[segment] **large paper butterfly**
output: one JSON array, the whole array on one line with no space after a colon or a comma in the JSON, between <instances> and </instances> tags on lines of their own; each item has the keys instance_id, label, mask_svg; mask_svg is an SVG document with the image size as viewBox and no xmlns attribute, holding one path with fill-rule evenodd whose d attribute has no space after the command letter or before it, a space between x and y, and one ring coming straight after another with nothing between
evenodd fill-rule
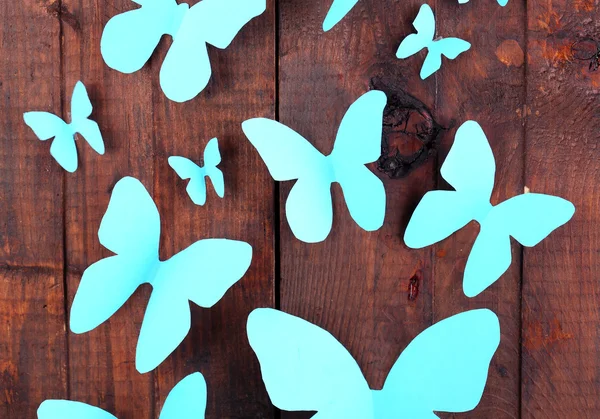
<instances>
[{"instance_id":1,"label":"large paper butterfly","mask_svg":"<svg viewBox=\"0 0 600 419\"><path fill-rule=\"evenodd\" d=\"M149 59L163 35L172 35L173 43L168 52L160 72L160 83L163 91L168 98L177 102L184 102L197 96L206 86L211 76L211 67L207 49L207 44L223 49L229 45L240 30L253 18L263 13L266 8L266 0L203 0L191 7L186 3L179 4L174 0L132 0L143 7L114 16L106 25L101 40L101 52L107 66L124 73L132 73L142 68Z\"/></svg>"},{"instance_id":2,"label":"large paper butterfly","mask_svg":"<svg viewBox=\"0 0 600 419\"><path fill-rule=\"evenodd\" d=\"M431 191L425 194L411 217L404 236L405 243L412 248L421 248L441 241L475 219L480 225L480 230L467 261L464 273L463 288L466 295L470 297L476 296L497 280L511 265L511 236L524 246L535 246L555 229L564 224L573 216L575 209L572 203L559 197L534 193L519 195L493 207L490 202L495 176L495 162L493 154L484 132L476 121L467 121L457 130L454 143L441 169L441 175L456 191Z\"/></svg>"},{"instance_id":3,"label":"large paper butterfly","mask_svg":"<svg viewBox=\"0 0 600 419\"><path fill-rule=\"evenodd\" d=\"M24 121L42 142L54 137L49 152L59 164L68 172L75 172L78 166L78 156L75 141L75 137L78 132L98 154L104 155L105 149L103 139L97 122L88 119L92 112L93 108L85 87L82 82L76 82L71 101L71 122L67 123L57 116L47 112L28 112L24 114Z\"/></svg>"},{"instance_id":4,"label":"large paper butterfly","mask_svg":"<svg viewBox=\"0 0 600 419\"><path fill-rule=\"evenodd\" d=\"M173 388L167 397L159 417L159 419L203 419L205 415L207 396L207 389L205 380L201 373L193 373L182 380ZM46 400L39 407L37 413L38 419L117 419L115 416L99 408L80 402L65 400Z\"/></svg>"},{"instance_id":5,"label":"large paper butterfly","mask_svg":"<svg viewBox=\"0 0 600 419\"><path fill-rule=\"evenodd\" d=\"M432 9L427 4L423 4L420 9L413 23L417 33L408 35L401 43L397 51L396 56L401 59L409 57L426 48L428 51L419 75L423 79L428 77L440 68L442 62L441 58L442 54L450 59L454 59L461 53L467 51L472 45L468 42L458 38L445 38L434 40L435 32L435 18Z\"/></svg>"},{"instance_id":6,"label":"large paper butterfly","mask_svg":"<svg viewBox=\"0 0 600 419\"><path fill-rule=\"evenodd\" d=\"M208 239L198 241L166 261L159 261L160 218L157 208L145 188L137 179L126 176L115 185L107 211L102 220L98 234L101 245L117 255L100 260L86 269L74 299L70 315L70 328L75 333L82 333L92 330L113 315L129 298L139 286L145 283L151 284L153 289L144 317L136 350L136 368L142 373L150 371L160 364L182 341L189 331L191 322L189 300L206 309L216 304L228 289L242 277L250 266L252 254L252 247L244 242L222 239Z\"/></svg>"},{"instance_id":7,"label":"large paper butterfly","mask_svg":"<svg viewBox=\"0 0 600 419\"><path fill-rule=\"evenodd\" d=\"M333 2L324 21L323 26L323 31L328 31L340 21L356 4L359 0L333 0Z\"/></svg>"},{"instance_id":8,"label":"large paper butterfly","mask_svg":"<svg viewBox=\"0 0 600 419\"><path fill-rule=\"evenodd\" d=\"M499 322L495 314L486 309L468 311L443 320L427 329L416 337L402 353L392 368L381 390L371 390L356 362L348 352L330 333L300 318L272 309L256 309L249 316L247 327L249 341L259 360L263 379L272 403L280 409L288 411L316 411L319 419L436 418L434 411L463 412L474 409L480 401L487 380L489 364L499 344L500 338Z\"/></svg>"},{"instance_id":9,"label":"large paper butterfly","mask_svg":"<svg viewBox=\"0 0 600 419\"><path fill-rule=\"evenodd\" d=\"M323 241L331 231L333 216L331 190L331 184L336 181L341 185L346 203L352 217L360 227L368 231L378 230L384 222L386 197L384 186L380 179L364 165L375 161L381 156L381 144L383 111L387 100L383 92L374 90L365 94L350 106L340 125L332 153L328 156L324 156L299 134L279 122L263 118L258 118L245 121L242 125L243 131L264 160L273 178L278 181L298 179L289 194L286 204L286 214L292 232L300 240L311 243Z\"/></svg>"},{"instance_id":10,"label":"large paper butterfly","mask_svg":"<svg viewBox=\"0 0 600 419\"><path fill-rule=\"evenodd\" d=\"M221 161L217 138L213 138L207 145L204 152L204 166L200 167L190 160L184 157L176 156L171 156L168 160L169 164L182 179L190 179L186 189L193 202L197 205L204 205L206 201L206 183L205 178L209 177L216 192L219 197L223 198L224 194L224 179L222 171L216 167Z\"/></svg>"}]
</instances>

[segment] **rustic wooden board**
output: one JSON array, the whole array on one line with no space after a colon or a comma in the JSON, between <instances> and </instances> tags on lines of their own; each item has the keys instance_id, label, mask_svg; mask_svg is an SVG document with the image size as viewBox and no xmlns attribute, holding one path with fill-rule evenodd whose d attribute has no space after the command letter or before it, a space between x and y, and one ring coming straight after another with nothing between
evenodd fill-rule
<instances>
[{"instance_id":1,"label":"rustic wooden board","mask_svg":"<svg viewBox=\"0 0 600 419\"><path fill-rule=\"evenodd\" d=\"M598 204L598 174L600 170L600 156L597 146L600 129L600 74L588 72L588 62L573 60L570 53L573 42L588 37L599 39L600 29L597 2L548 1L544 2L528 2L528 66L526 162L525 183L532 191L559 195L572 201L577 209L573 220L537 246L524 251L523 291L523 341L522 418L596 418L600 407L599 386L600 372L599 327L600 276L598 224L600 220L600 208Z\"/></svg>"},{"instance_id":2,"label":"rustic wooden board","mask_svg":"<svg viewBox=\"0 0 600 419\"><path fill-rule=\"evenodd\" d=\"M4 2L0 5L2 60L0 68L0 144L0 418L33 418L38 405L47 397L67 397L67 367L63 274L63 190L64 172L49 156L49 143L41 143L23 121L23 112L33 110L61 112L59 20L54 16L52 7L34 0L27 0L12 4Z\"/></svg>"}]
</instances>

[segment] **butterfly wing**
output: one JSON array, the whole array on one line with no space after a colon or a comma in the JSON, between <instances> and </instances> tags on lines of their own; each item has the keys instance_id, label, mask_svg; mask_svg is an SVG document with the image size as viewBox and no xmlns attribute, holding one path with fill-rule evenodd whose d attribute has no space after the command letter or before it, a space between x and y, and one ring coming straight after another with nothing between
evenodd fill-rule
<instances>
[{"instance_id":1,"label":"butterfly wing","mask_svg":"<svg viewBox=\"0 0 600 419\"><path fill-rule=\"evenodd\" d=\"M72 96L71 103L71 117L73 121L81 120L82 119L86 119L92 114L93 108L86 89L84 85L81 81L78 81L75 86Z\"/></svg>"},{"instance_id":2,"label":"butterfly wing","mask_svg":"<svg viewBox=\"0 0 600 419\"><path fill-rule=\"evenodd\" d=\"M429 45L427 54L420 72L420 77L424 80L438 70L441 66L442 61L441 56L443 55L450 59L454 59L461 53L469 49L471 45L468 42L458 38L445 38L437 41L434 41Z\"/></svg>"},{"instance_id":3,"label":"butterfly wing","mask_svg":"<svg viewBox=\"0 0 600 419\"><path fill-rule=\"evenodd\" d=\"M163 35L169 32L169 19L165 17L171 16L178 3L174 0L159 0L151 2L145 2L142 8L126 12L115 16L108 21L104 29L101 40L101 53L106 64L111 68L123 73L132 73L141 69L149 59Z\"/></svg>"},{"instance_id":4,"label":"butterfly wing","mask_svg":"<svg viewBox=\"0 0 600 419\"><path fill-rule=\"evenodd\" d=\"M160 219L155 205L144 187L137 179L125 177L115 185L107 211L102 220L98 235L101 244L118 255L97 261L85 270L71 308L70 317L70 329L76 333L83 333L93 329L106 320L119 309L132 294L139 285L150 280L158 262L158 250L160 231Z\"/></svg>"},{"instance_id":5,"label":"butterfly wing","mask_svg":"<svg viewBox=\"0 0 600 419\"><path fill-rule=\"evenodd\" d=\"M201 373L197 372L187 376L178 383L170 392L167 398L160 414L159 419L201 419L205 417L206 404L207 400L207 388L205 380Z\"/></svg>"},{"instance_id":6,"label":"butterfly wing","mask_svg":"<svg viewBox=\"0 0 600 419\"><path fill-rule=\"evenodd\" d=\"M503 7L507 5L508 1L509 0L497 0L499 5Z\"/></svg>"},{"instance_id":7,"label":"butterfly wing","mask_svg":"<svg viewBox=\"0 0 600 419\"><path fill-rule=\"evenodd\" d=\"M279 122L263 118L258 118L245 121L242 125L243 131L264 160L273 178L278 181L298 179L290 192L286 204L286 214L291 230L298 239L310 243L319 242L325 239L331 230L333 214L330 187L332 181L330 165L324 156L299 134Z\"/></svg>"},{"instance_id":8,"label":"butterfly wing","mask_svg":"<svg viewBox=\"0 0 600 419\"><path fill-rule=\"evenodd\" d=\"M250 265L252 256L252 247L245 242L222 239L208 239L198 241L163 263L153 283L153 291L143 321L136 352L136 368L143 373L152 370L178 347L190 330L190 315L189 300L203 307L208 308L216 304L230 287L243 277Z\"/></svg>"},{"instance_id":9,"label":"butterfly wing","mask_svg":"<svg viewBox=\"0 0 600 419\"><path fill-rule=\"evenodd\" d=\"M385 215L385 205L386 199L384 186L380 179L363 165L376 161L381 155L382 121L387 99L383 92L374 90L363 95L351 105L342 120L331 156L338 181L342 187L345 199L352 217L362 228L368 231L373 231L378 229L382 226Z\"/></svg>"},{"instance_id":10,"label":"butterfly wing","mask_svg":"<svg viewBox=\"0 0 600 419\"><path fill-rule=\"evenodd\" d=\"M474 409L480 401L487 379L489 366L500 340L500 330L497 316L486 308L464 312L443 320L430 327L416 337L400 356L387 377L382 392L382 402L384 407L395 408L396 417L424 417L419 414L425 412L429 416L433 411L454 412L464 412Z\"/></svg>"},{"instance_id":11,"label":"butterfly wing","mask_svg":"<svg viewBox=\"0 0 600 419\"><path fill-rule=\"evenodd\" d=\"M424 3L420 8L416 18L413 23L414 28L417 30L417 33L408 35L401 43L396 53L397 58L403 59L411 56L430 45L433 40L435 33L435 18L431 7Z\"/></svg>"},{"instance_id":12,"label":"butterfly wing","mask_svg":"<svg viewBox=\"0 0 600 419\"><path fill-rule=\"evenodd\" d=\"M76 125L74 124L75 131L79 133L98 154L103 155L105 152L105 148L104 143L101 132L97 123L94 121L87 119L83 120L80 120Z\"/></svg>"},{"instance_id":13,"label":"butterfly wing","mask_svg":"<svg viewBox=\"0 0 600 419\"><path fill-rule=\"evenodd\" d=\"M332 418L372 418L372 407L369 387L362 374L358 365L345 348L328 332L300 318L273 309L263 308L254 310L248 318L247 329L249 343L259 359L263 379L272 403L280 409L290 411L319 411L315 417Z\"/></svg>"},{"instance_id":14,"label":"butterfly wing","mask_svg":"<svg viewBox=\"0 0 600 419\"><path fill-rule=\"evenodd\" d=\"M168 160L169 164L175 171L182 180L189 179L190 180L186 188L189 196L196 205L204 205L206 201L206 193L205 170L206 169L198 167L194 162L184 157L176 156L171 156Z\"/></svg>"},{"instance_id":15,"label":"butterfly wing","mask_svg":"<svg viewBox=\"0 0 600 419\"><path fill-rule=\"evenodd\" d=\"M72 96L71 107L72 129L83 137L95 151L102 155L104 154L105 150L104 144L98 124L94 121L88 119L92 112L93 108L86 89L82 82L77 82Z\"/></svg>"},{"instance_id":16,"label":"butterfly wing","mask_svg":"<svg viewBox=\"0 0 600 419\"><path fill-rule=\"evenodd\" d=\"M61 167L62 167L67 171L71 173L75 172L78 167L78 158L74 135L69 131L64 131L56 135L56 136L52 142L50 149L50 153Z\"/></svg>"},{"instance_id":17,"label":"butterfly wing","mask_svg":"<svg viewBox=\"0 0 600 419\"><path fill-rule=\"evenodd\" d=\"M358 0L334 0L329 10L323 23L323 30L326 32L330 30L334 26L357 4Z\"/></svg>"},{"instance_id":18,"label":"butterfly wing","mask_svg":"<svg viewBox=\"0 0 600 419\"><path fill-rule=\"evenodd\" d=\"M37 414L38 419L117 419L116 417L101 409L84 403L65 400L46 400L38 407Z\"/></svg>"},{"instance_id":19,"label":"butterfly wing","mask_svg":"<svg viewBox=\"0 0 600 419\"><path fill-rule=\"evenodd\" d=\"M206 146L204 153L204 159L206 174L209 177L218 196L222 198L224 197L224 179L223 172L216 167L221 161L221 157L218 145L218 141L217 138L212 138Z\"/></svg>"},{"instance_id":20,"label":"butterfly wing","mask_svg":"<svg viewBox=\"0 0 600 419\"><path fill-rule=\"evenodd\" d=\"M46 112L26 112L24 115L24 122L33 130L35 134L41 141L45 141L60 134L69 133L67 125L61 118L53 114Z\"/></svg>"}]
</instances>

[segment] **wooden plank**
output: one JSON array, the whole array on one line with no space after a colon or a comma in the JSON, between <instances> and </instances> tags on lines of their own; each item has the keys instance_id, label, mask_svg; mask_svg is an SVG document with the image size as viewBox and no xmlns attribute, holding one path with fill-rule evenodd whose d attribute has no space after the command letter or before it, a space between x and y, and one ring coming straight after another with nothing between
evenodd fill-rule
<instances>
[{"instance_id":1,"label":"wooden plank","mask_svg":"<svg viewBox=\"0 0 600 419\"><path fill-rule=\"evenodd\" d=\"M2 127L0 137L0 417L9 418L34 417L38 406L46 398L67 396L67 360L64 307L63 266L63 171L49 155L49 143L41 143L23 121L23 112L41 109L61 115L60 90L60 26L50 7L33 0L26 0L13 4L3 2L0 6L0 42L3 58L0 74L0 122Z\"/></svg>"},{"instance_id":2,"label":"wooden plank","mask_svg":"<svg viewBox=\"0 0 600 419\"><path fill-rule=\"evenodd\" d=\"M571 44L588 36L598 40L598 11L593 2L584 1L574 3L561 0L528 3L528 58L527 137L525 181L531 191L558 195L570 200L577 208L574 218L537 246L524 252L523 315L522 418L596 418L600 403L598 381L600 377L599 322L600 289L598 285L600 240L598 225L600 218L597 187L600 164L596 147L600 126L599 75L588 71L589 63L571 59Z\"/></svg>"},{"instance_id":3,"label":"wooden plank","mask_svg":"<svg viewBox=\"0 0 600 419\"><path fill-rule=\"evenodd\" d=\"M357 360L372 388L380 389L391 367L407 344L432 321L431 249L411 250L404 245L403 236L410 215L423 194L434 186L433 158L402 179L391 179L372 164L371 169L384 181L387 194L386 221L380 231L369 233L361 230L349 215L338 184L333 187L334 219L332 232L323 243L306 245L292 235L283 210L292 182L281 183L281 309L319 325L335 335ZM323 153L330 154L340 121L347 109L360 95L373 88L383 90L389 97L385 113L384 140L389 146L388 155L394 157L396 150L408 155L422 146L417 139L417 126L433 128L435 119L430 110L434 102L435 85L421 82L418 75L422 59L396 60L395 53L401 39L411 31L411 21L398 16L416 16L420 2L375 1L363 0L331 31L323 34L322 23L331 2L308 1L280 3L280 120L304 136ZM409 299L408 291L411 282L419 287L418 297ZM282 417L303 417L282 412Z\"/></svg>"},{"instance_id":4,"label":"wooden plank","mask_svg":"<svg viewBox=\"0 0 600 419\"><path fill-rule=\"evenodd\" d=\"M475 120L481 125L491 145L496 161L495 189L491 200L494 205L523 192L523 168L524 134L522 112L525 96L525 67L524 63L525 31L523 18L525 11L523 2L512 1L505 7L501 7L494 1L484 0L461 5L455 2L436 2L437 36L456 36L472 43L471 49L452 61L443 58L442 68L435 74L438 91L436 109L442 126L450 128L444 133L439 156L441 166L454 140L456 128L468 120ZM491 309L499 316L501 328L501 344L492 362L484 395L477 409L460 417L479 418L515 418L519 416L520 404L520 309L521 247L514 241L512 248L513 263L508 271L494 284L475 298L467 298L463 291L463 277L466 261L479 230L478 224L474 222L435 246L434 265L435 288L434 313L436 322L465 310L484 307ZM452 189L440 176L437 188ZM427 79L424 83L435 83Z\"/></svg>"},{"instance_id":5,"label":"wooden plank","mask_svg":"<svg viewBox=\"0 0 600 419\"><path fill-rule=\"evenodd\" d=\"M207 380L208 390L207 418L268 418L274 415L261 381L258 362L248 343L246 332L246 318L253 308L274 306L274 183L266 171L258 154L241 131L241 121L260 116L273 118L275 114L275 30L274 1L269 1L267 11L244 27L226 50L210 49L213 76L206 89L195 99L183 104L172 103L156 88L153 125L156 138L156 154L155 193L163 223L161 257L170 257L199 239L219 237L246 241L253 246L253 260L249 272L228 291L220 302L209 310L192 305L192 330L180 347L157 369L157 411L174 385L185 376L196 371L202 372ZM205 206L195 206L185 190L187 182L180 179L166 161L170 155L185 156L200 164L206 144L213 136L218 138L223 161L220 165L225 177L225 198L218 199L210 182Z\"/></svg>"},{"instance_id":6,"label":"wooden plank","mask_svg":"<svg viewBox=\"0 0 600 419\"><path fill-rule=\"evenodd\" d=\"M112 254L99 244L97 232L109 201L112 188L119 179L129 175L140 179L152 195L154 180L154 135L152 129L152 106L154 82L158 68L147 66L136 74L126 75L112 70L105 65L100 53L100 41L104 24L114 15L138 7L129 0L82 2L78 0L62 0L62 14L64 41L63 46L65 109L70 109L71 93L76 82L81 79L87 87L94 107L93 119L99 123L106 145L106 155L100 156L83 140L78 141L79 169L73 174L67 175L66 227L68 306L70 308L83 271L91 264ZM144 286L109 320L92 331L81 335L69 334L70 360L70 395L72 399L96 405L120 417L154 417L154 386L153 373L140 375L135 368L135 350L140 327L149 294L150 287Z\"/></svg>"}]
</instances>

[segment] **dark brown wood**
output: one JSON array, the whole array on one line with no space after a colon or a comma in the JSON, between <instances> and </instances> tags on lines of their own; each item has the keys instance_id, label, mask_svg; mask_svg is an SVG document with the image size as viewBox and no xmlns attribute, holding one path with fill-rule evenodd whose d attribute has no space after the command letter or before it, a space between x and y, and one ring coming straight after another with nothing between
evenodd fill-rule
<instances>
[{"instance_id":1,"label":"dark brown wood","mask_svg":"<svg viewBox=\"0 0 600 419\"><path fill-rule=\"evenodd\" d=\"M281 308L316 324L331 332L346 347L359 363L371 388L380 389L391 367L407 344L432 322L432 302L431 249L411 250L404 245L403 236L410 214L423 194L434 186L434 158L403 179L393 179L371 167L384 182L388 196L385 224L378 232L364 232L349 216L339 185L333 186L334 210L333 230L325 242L317 244L302 243L292 235L283 210L292 182L281 183ZM419 147L414 125L424 119L430 122L435 90L434 84L421 82L418 75L422 59L396 60L395 53L401 39L412 30L410 16L416 16L418 5L394 1L361 2L331 31L323 34L322 23L331 2L307 0L280 2L280 120L304 136L323 153L331 152L339 124L347 108L362 94L373 88L383 90L388 96L385 120L385 137L394 152L397 147L406 155ZM418 296L412 300L408 297L411 281L418 286ZM409 119L408 133L402 132L407 114ZM300 417L283 412L282 417Z\"/></svg>"},{"instance_id":2,"label":"dark brown wood","mask_svg":"<svg viewBox=\"0 0 600 419\"><path fill-rule=\"evenodd\" d=\"M67 397L67 355L64 325L63 248L63 171L49 155L49 144L38 141L34 134L23 122L23 113L31 110L50 111L61 114L59 22L48 5L35 1L27 0L19 3L0 3L0 42L2 54L0 69L0 179L0 418L33 418L40 403L46 398Z\"/></svg>"},{"instance_id":3,"label":"dark brown wood","mask_svg":"<svg viewBox=\"0 0 600 419\"><path fill-rule=\"evenodd\" d=\"M600 277L598 224L600 220L597 185L600 162L597 146L600 124L599 95L600 75L588 71L589 62L573 60L570 47L575 41L588 37L598 40L597 22L600 15L594 2L549 1L545 2L528 2L528 57L527 122L525 184L531 191L558 195L572 201L577 209L573 219L537 246L524 252L523 293L523 335L522 418L597 418L600 405L598 381L600 377L599 323Z\"/></svg>"},{"instance_id":4,"label":"dark brown wood","mask_svg":"<svg viewBox=\"0 0 600 419\"><path fill-rule=\"evenodd\" d=\"M501 7L493 0L475 0L463 5L453 2L436 2L437 36L454 36L470 41L472 48L453 61L443 58L442 68L429 83L436 83L438 94L435 108L441 125L447 128L444 132L438 159L440 168L454 140L456 129L467 120L475 120L481 125L491 145L496 161L495 188L491 200L494 205L523 192L524 129L523 108L525 97L525 67L524 60L525 40L524 3L511 0L506 7ZM475 298L467 298L463 291L463 275L466 262L479 229L478 223L474 222L434 247L434 311L436 322L465 310L485 307L493 310L499 316L501 329L501 343L492 361L484 394L479 406L471 412L455 416L473 418L519 418L520 402L520 325L521 247L513 241L512 264L509 270L495 283ZM437 188L452 189L440 176Z\"/></svg>"}]
</instances>

